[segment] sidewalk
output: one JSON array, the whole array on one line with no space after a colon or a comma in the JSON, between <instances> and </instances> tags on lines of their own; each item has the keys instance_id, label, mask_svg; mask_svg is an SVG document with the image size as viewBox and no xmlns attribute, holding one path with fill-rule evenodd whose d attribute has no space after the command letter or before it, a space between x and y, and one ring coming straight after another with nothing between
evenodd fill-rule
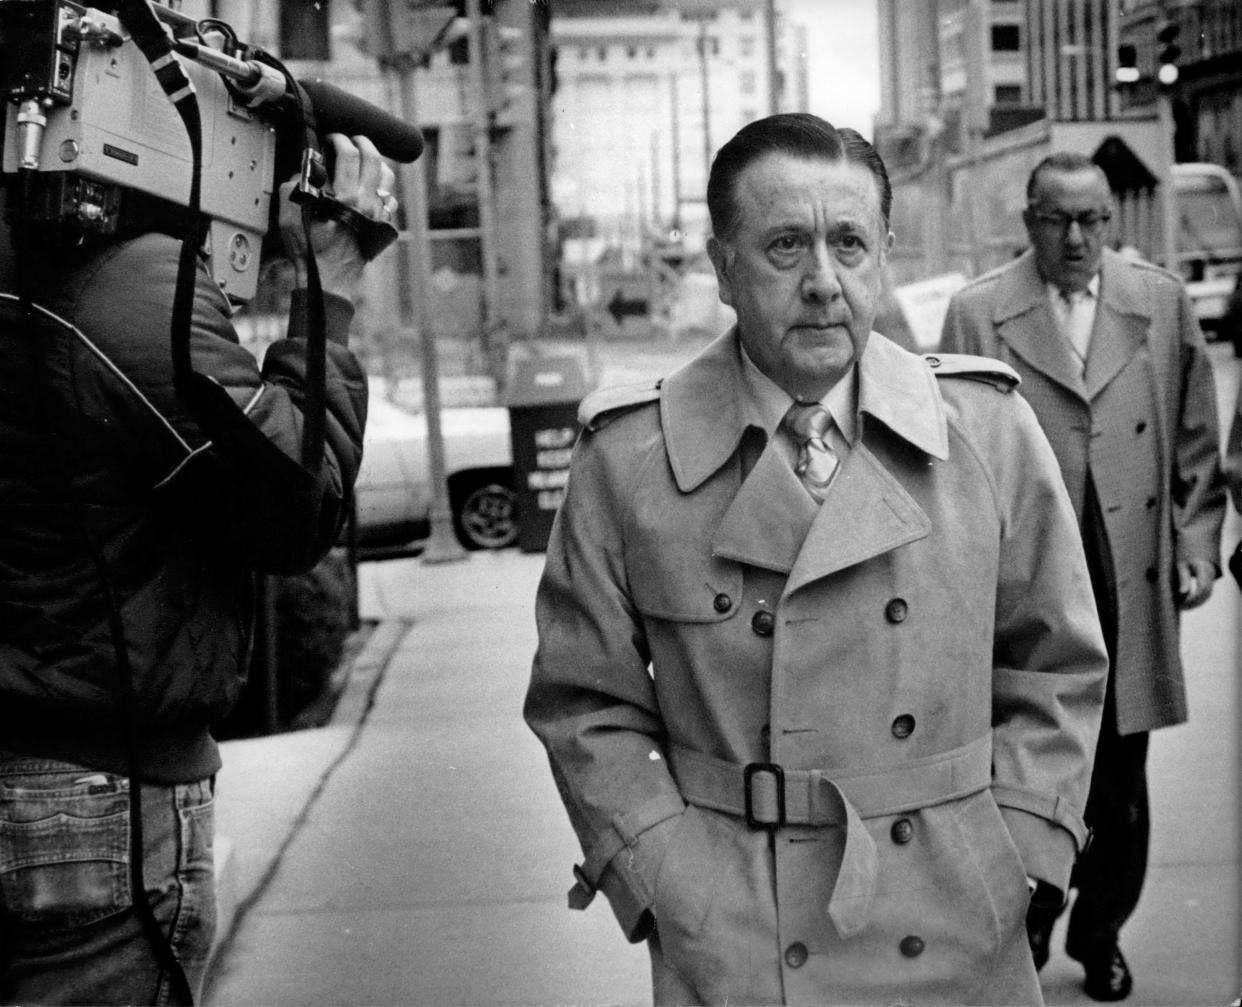
<instances>
[{"instance_id":1,"label":"sidewalk","mask_svg":"<svg viewBox=\"0 0 1242 1007\"><path fill-rule=\"evenodd\" d=\"M357 732L348 722L365 708L366 688L348 691L333 723L317 730L225 745L218 800L218 835L230 842L235 896L241 908L231 937L218 952L206 1000L211 1005L642 1003L650 999L645 949L626 946L604 902L575 914L564 906L578 849L555 791L542 750L520 719L520 709L535 643L532 600L543 557L510 551L473 554L463 562L430 566L413 559L365 565L361 584L363 617L383 620L362 656L374 662L397 640L374 683L374 702Z\"/></svg>"},{"instance_id":2,"label":"sidewalk","mask_svg":"<svg viewBox=\"0 0 1242 1007\"><path fill-rule=\"evenodd\" d=\"M206 1001L210 1007L261 1004L639 1004L651 1002L645 950L625 944L603 899L581 914L565 909L565 894L578 850L538 744L519 718L534 645L533 594L544 557L508 551L474 554L459 564L425 565L414 559L365 565L362 580L362 615L382 620L358 659L334 721L322 729L225 744L217 807L222 881L233 907L232 934L218 954ZM1129 1004L1229 1004L1239 992L1238 745L1238 591L1222 579L1210 604L1186 617L1184 631L1191 695L1191 724L1154 734L1150 761L1154 827L1148 888L1123 942L1137 978ZM1048 1004L1088 1004L1078 966L1063 956L1061 924L1043 980ZM1232 518L1226 542L1239 534Z\"/></svg>"}]
</instances>

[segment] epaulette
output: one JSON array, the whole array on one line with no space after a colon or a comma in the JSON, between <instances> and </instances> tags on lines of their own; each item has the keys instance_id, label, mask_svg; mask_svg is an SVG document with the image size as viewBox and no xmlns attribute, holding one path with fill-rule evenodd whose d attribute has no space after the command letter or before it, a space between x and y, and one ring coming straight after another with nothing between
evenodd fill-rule
<instances>
[{"instance_id":1,"label":"epaulette","mask_svg":"<svg viewBox=\"0 0 1242 1007\"><path fill-rule=\"evenodd\" d=\"M597 431L620 415L642 405L658 400L661 381L645 381L599 388L589 393L581 402L578 413L578 419L584 430Z\"/></svg>"},{"instance_id":2,"label":"epaulette","mask_svg":"<svg viewBox=\"0 0 1242 1007\"><path fill-rule=\"evenodd\" d=\"M1002 392L1010 392L1020 384L1021 378L1013 368L1001 361L983 356L951 353L923 354L924 361L937 377L956 377L965 378L989 384Z\"/></svg>"}]
</instances>

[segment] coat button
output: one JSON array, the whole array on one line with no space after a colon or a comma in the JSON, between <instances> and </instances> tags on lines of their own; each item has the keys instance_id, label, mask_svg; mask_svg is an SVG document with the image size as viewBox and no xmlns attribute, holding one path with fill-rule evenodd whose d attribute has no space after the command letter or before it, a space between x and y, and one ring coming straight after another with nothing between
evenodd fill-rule
<instances>
[{"instance_id":1,"label":"coat button","mask_svg":"<svg viewBox=\"0 0 1242 1007\"><path fill-rule=\"evenodd\" d=\"M901 818L894 822L891 828L890 833L893 842L897 844L902 845L909 843L913 837L914 829L912 822L907 818Z\"/></svg>"},{"instance_id":2,"label":"coat button","mask_svg":"<svg viewBox=\"0 0 1242 1007\"><path fill-rule=\"evenodd\" d=\"M897 597L890 600L885 607L885 617L890 623L897 624L903 622L907 616L908 608L907 602L903 598Z\"/></svg>"},{"instance_id":3,"label":"coat button","mask_svg":"<svg viewBox=\"0 0 1242 1007\"><path fill-rule=\"evenodd\" d=\"M751 626L754 633L763 637L772 636L774 629L774 618L772 612L765 610L760 610L754 614L751 622Z\"/></svg>"},{"instance_id":4,"label":"coat button","mask_svg":"<svg viewBox=\"0 0 1242 1007\"><path fill-rule=\"evenodd\" d=\"M1152 509L1156 506L1157 502L1157 498L1154 496L1150 496L1147 498L1146 505L1147 509Z\"/></svg>"},{"instance_id":5,"label":"coat button","mask_svg":"<svg viewBox=\"0 0 1242 1007\"><path fill-rule=\"evenodd\" d=\"M1153 567L1149 567L1145 572L1146 581L1153 584L1157 582L1158 576L1156 569Z\"/></svg>"},{"instance_id":6,"label":"coat button","mask_svg":"<svg viewBox=\"0 0 1242 1007\"><path fill-rule=\"evenodd\" d=\"M911 715L907 714L903 714L894 719L891 726L891 731L894 737L901 739L907 738L913 733L915 726L915 718Z\"/></svg>"},{"instance_id":7,"label":"coat button","mask_svg":"<svg viewBox=\"0 0 1242 1007\"><path fill-rule=\"evenodd\" d=\"M720 613L724 613L730 610L732 603L731 597L724 593L718 593L713 600L713 606L716 612Z\"/></svg>"},{"instance_id":8,"label":"coat button","mask_svg":"<svg viewBox=\"0 0 1242 1007\"><path fill-rule=\"evenodd\" d=\"M929 355L924 358L930 368L937 368L941 365L941 361L939 357L933 355Z\"/></svg>"},{"instance_id":9,"label":"coat button","mask_svg":"<svg viewBox=\"0 0 1242 1007\"><path fill-rule=\"evenodd\" d=\"M1147 426L1146 421L1141 421L1137 423L1135 430L1136 434L1142 434L1145 430Z\"/></svg>"},{"instance_id":10,"label":"coat button","mask_svg":"<svg viewBox=\"0 0 1242 1007\"><path fill-rule=\"evenodd\" d=\"M792 968L800 968L806 963L808 956L807 949L803 943L799 942L795 942L786 949L784 956L786 964Z\"/></svg>"},{"instance_id":11,"label":"coat button","mask_svg":"<svg viewBox=\"0 0 1242 1007\"><path fill-rule=\"evenodd\" d=\"M902 939L899 946L902 955L909 958L914 958L919 956L925 949L925 942L917 936L910 935Z\"/></svg>"}]
</instances>

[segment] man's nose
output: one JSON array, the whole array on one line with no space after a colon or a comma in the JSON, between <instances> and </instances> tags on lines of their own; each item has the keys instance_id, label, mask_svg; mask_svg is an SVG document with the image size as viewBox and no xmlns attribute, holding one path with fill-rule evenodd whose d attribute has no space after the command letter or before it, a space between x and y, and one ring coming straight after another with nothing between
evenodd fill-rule
<instances>
[{"instance_id":1,"label":"man's nose","mask_svg":"<svg viewBox=\"0 0 1242 1007\"><path fill-rule=\"evenodd\" d=\"M1076 246L1085 242L1085 235L1082 226L1077 218L1070 218L1065 234L1065 243Z\"/></svg>"},{"instance_id":2,"label":"man's nose","mask_svg":"<svg viewBox=\"0 0 1242 1007\"><path fill-rule=\"evenodd\" d=\"M824 303L828 303L841 295L841 286L837 277L835 260L825 245L813 248L802 283L802 291L804 299Z\"/></svg>"}]
</instances>

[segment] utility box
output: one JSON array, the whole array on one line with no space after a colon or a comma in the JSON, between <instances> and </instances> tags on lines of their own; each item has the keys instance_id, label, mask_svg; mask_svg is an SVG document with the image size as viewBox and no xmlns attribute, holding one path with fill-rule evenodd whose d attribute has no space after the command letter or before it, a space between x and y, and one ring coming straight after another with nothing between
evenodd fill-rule
<instances>
[{"instance_id":1,"label":"utility box","mask_svg":"<svg viewBox=\"0 0 1242 1007\"><path fill-rule=\"evenodd\" d=\"M580 402L588 390L585 376L577 358L569 356L527 358L519 363L509 383L506 402L510 415L510 431L519 522L518 546L522 552L540 552L546 549L554 517L563 499L568 478L571 453L579 432L577 413Z\"/></svg>"}]
</instances>

